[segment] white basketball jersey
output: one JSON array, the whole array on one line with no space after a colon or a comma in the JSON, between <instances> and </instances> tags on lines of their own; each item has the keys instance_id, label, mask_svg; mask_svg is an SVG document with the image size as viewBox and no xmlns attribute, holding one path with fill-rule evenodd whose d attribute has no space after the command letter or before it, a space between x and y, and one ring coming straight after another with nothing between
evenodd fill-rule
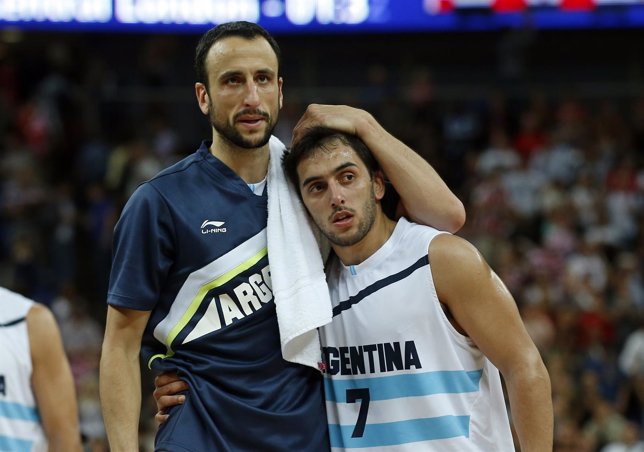
<instances>
[{"instance_id":1,"label":"white basketball jersey","mask_svg":"<svg viewBox=\"0 0 644 452\"><path fill-rule=\"evenodd\" d=\"M359 265L345 267L335 257L328 267L327 276L334 308L332 322L320 329L323 349L323 367L330 439L333 450L405 452L433 451L438 452L505 452L514 450L499 372L469 339L456 331L447 318L439 302L432 278L428 254L429 242L442 232L401 219L387 242L373 255Z\"/></svg>"},{"instance_id":2,"label":"white basketball jersey","mask_svg":"<svg viewBox=\"0 0 644 452\"><path fill-rule=\"evenodd\" d=\"M31 300L0 287L0 452L47 452L47 443L41 423L31 385L32 367L31 354L27 328L26 315L33 304Z\"/></svg>"}]
</instances>

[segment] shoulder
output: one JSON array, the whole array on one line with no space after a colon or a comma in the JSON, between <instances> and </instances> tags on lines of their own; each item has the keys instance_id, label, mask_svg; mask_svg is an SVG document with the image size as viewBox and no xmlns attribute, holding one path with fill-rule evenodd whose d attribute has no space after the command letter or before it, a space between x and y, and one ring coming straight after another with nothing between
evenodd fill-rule
<instances>
[{"instance_id":1,"label":"shoulder","mask_svg":"<svg viewBox=\"0 0 644 452\"><path fill-rule=\"evenodd\" d=\"M431 265L434 276L448 281L455 284L466 279L473 280L477 277L486 275L489 271L489 267L483 256L475 246L468 241L458 236L450 234L440 234L431 242L428 251L429 260Z\"/></svg>"},{"instance_id":2,"label":"shoulder","mask_svg":"<svg viewBox=\"0 0 644 452\"><path fill-rule=\"evenodd\" d=\"M49 331L57 331L58 329L56 320L51 310L44 305L34 302L29 310L27 317L27 323L30 337L45 334Z\"/></svg>"},{"instance_id":3,"label":"shoulder","mask_svg":"<svg viewBox=\"0 0 644 452\"><path fill-rule=\"evenodd\" d=\"M8 305L11 304L21 303L30 305L30 304L34 303L33 301L23 295L0 286L0 301Z\"/></svg>"},{"instance_id":4,"label":"shoulder","mask_svg":"<svg viewBox=\"0 0 644 452\"><path fill-rule=\"evenodd\" d=\"M24 317L34 302L22 295L4 288L0 286L0 323L14 320L18 317Z\"/></svg>"},{"instance_id":5,"label":"shoulder","mask_svg":"<svg viewBox=\"0 0 644 452\"><path fill-rule=\"evenodd\" d=\"M432 242L429 249L430 254L436 255L438 259L446 260L459 259L463 259L468 260L473 259L477 260L482 258L482 257L479 251L475 246L465 239L459 236L447 233L439 233L435 239Z\"/></svg>"},{"instance_id":6,"label":"shoulder","mask_svg":"<svg viewBox=\"0 0 644 452\"><path fill-rule=\"evenodd\" d=\"M425 243L429 247L438 237L447 236L452 236L449 232L436 229L431 226L415 223L402 216L397 222L396 231L402 242L408 245L422 247L421 243Z\"/></svg>"},{"instance_id":7,"label":"shoulder","mask_svg":"<svg viewBox=\"0 0 644 452\"><path fill-rule=\"evenodd\" d=\"M57 357L62 355L62 341L57 322L52 312L45 306L39 303L34 303L29 311L27 315L27 329L30 345L32 358L34 365L39 364L44 364Z\"/></svg>"},{"instance_id":8,"label":"shoulder","mask_svg":"<svg viewBox=\"0 0 644 452\"><path fill-rule=\"evenodd\" d=\"M178 175L195 167L195 164L203 161L208 153L207 147L202 142L202 146L195 152L186 156L182 159L168 167L162 170L151 179L150 181L162 180L168 177L172 177L174 175Z\"/></svg>"},{"instance_id":9,"label":"shoulder","mask_svg":"<svg viewBox=\"0 0 644 452\"><path fill-rule=\"evenodd\" d=\"M199 171L199 163L204 161L208 153L207 148L202 142L202 146L195 152L186 156L177 162L163 169L151 178L140 183L137 187L132 196L132 198L150 196L155 196L157 191L171 194L185 183L195 171Z\"/></svg>"},{"instance_id":10,"label":"shoulder","mask_svg":"<svg viewBox=\"0 0 644 452\"><path fill-rule=\"evenodd\" d=\"M185 198L183 195L183 188L190 177L184 177L186 171L178 171L174 170L170 167L155 176L151 179L143 182L137 186L128 199L123 209L122 216L133 215L137 216L149 210L156 212L156 209L162 209L173 201Z\"/></svg>"}]
</instances>

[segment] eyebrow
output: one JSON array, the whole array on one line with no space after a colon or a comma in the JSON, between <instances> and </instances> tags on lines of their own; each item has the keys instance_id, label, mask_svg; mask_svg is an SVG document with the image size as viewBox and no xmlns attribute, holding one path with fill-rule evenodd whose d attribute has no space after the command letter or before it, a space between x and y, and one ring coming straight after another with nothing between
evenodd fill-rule
<instances>
[{"instance_id":1,"label":"eyebrow","mask_svg":"<svg viewBox=\"0 0 644 452\"><path fill-rule=\"evenodd\" d=\"M219 79L223 79L228 78L234 76L244 75L245 71L239 70L229 70L221 73L218 77ZM269 68L263 68L255 71L253 72L256 74L269 74L274 75L275 71Z\"/></svg>"},{"instance_id":2,"label":"eyebrow","mask_svg":"<svg viewBox=\"0 0 644 452\"><path fill-rule=\"evenodd\" d=\"M355 163L351 162L347 162L340 165L333 170L334 174L341 171L346 168L351 167L357 167L359 166ZM309 177L304 180L301 185L304 187L311 182L320 178L321 176L314 175L314 176Z\"/></svg>"}]
</instances>

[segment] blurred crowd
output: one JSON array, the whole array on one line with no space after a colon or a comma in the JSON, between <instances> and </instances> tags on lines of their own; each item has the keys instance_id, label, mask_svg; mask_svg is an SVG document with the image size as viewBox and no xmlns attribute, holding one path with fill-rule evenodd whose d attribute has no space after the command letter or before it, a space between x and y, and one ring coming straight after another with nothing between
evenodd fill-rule
<instances>
[{"instance_id":1,"label":"blurred crowd","mask_svg":"<svg viewBox=\"0 0 644 452\"><path fill-rule=\"evenodd\" d=\"M513 98L496 89L468 100L437 95L442 88L425 65L407 67L402 75L386 65L371 64L364 71L360 89L339 91L327 98L321 90L315 98L285 92L285 104L276 133L288 144L291 128L309 101L343 103L366 108L389 130L429 160L466 205L468 220L460 234L478 246L513 294L528 329L542 353L551 376L555 411L555 452L605 452L644 451L644 208L644 96L612 98L609 94L586 99L565 92L555 97L537 92ZM139 183L198 147L199 141L208 137L207 120L199 117L193 95L190 62L192 47L180 49L169 36L142 40L135 58L126 58L128 65L116 67L98 50L77 51L81 37L34 47L6 40L0 43L0 284L50 306L58 319L78 389L81 426L88 451L107 451L98 397L98 365L103 327L112 230L125 201ZM142 450L149 448L154 428L152 399L143 412ZM194 110L193 116L176 118L188 106ZM180 54L185 61L180 72L174 61ZM205 127L185 124L194 119Z\"/></svg>"}]
</instances>

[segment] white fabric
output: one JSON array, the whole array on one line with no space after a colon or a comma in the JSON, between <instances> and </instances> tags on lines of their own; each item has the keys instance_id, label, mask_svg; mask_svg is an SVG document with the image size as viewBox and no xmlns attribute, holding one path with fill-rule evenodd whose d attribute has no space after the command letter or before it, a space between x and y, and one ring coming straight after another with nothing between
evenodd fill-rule
<instances>
[{"instance_id":1,"label":"white fabric","mask_svg":"<svg viewBox=\"0 0 644 452\"><path fill-rule=\"evenodd\" d=\"M317 328L330 322L332 315L331 305L323 267L323 255L328 254L329 246L315 236L307 214L297 194L287 180L282 167L282 158L285 147L275 136L270 139L270 159L268 177L268 212L267 241L273 291L277 314L283 357L289 361L317 368L320 360L320 343Z\"/></svg>"},{"instance_id":2,"label":"white fabric","mask_svg":"<svg viewBox=\"0 0 644 452\"><path fill-rule=\"evenodd\" d=\"M14 451L47 452L47 441L41 425L31 384L32 366L31 353L26 318L28 312L34 303L30 300L20 295L0 287L0 451Z\"/></svg>"},{"instance_id":3,"label":"white fabric","mask_svg":"<svg viewBox=\"0 0 644 452\"><path fill-rule=\"evenodd\" d=\"M358 265L346 268L335 256L327 265L328 282L336 315L331 323L321 329L325 375L325 392L330 439L332 451L375 452L514 452L514 447L499 372L469 338L461 334L452 326L438 299L427 255L430 242L442 232L429 227L417 225L400 218L391 236L376 252ZM352 390L356 400L348 400ZM361 432L356 428L361 425L365 429Z\"/></svg>"}]
</instances>

